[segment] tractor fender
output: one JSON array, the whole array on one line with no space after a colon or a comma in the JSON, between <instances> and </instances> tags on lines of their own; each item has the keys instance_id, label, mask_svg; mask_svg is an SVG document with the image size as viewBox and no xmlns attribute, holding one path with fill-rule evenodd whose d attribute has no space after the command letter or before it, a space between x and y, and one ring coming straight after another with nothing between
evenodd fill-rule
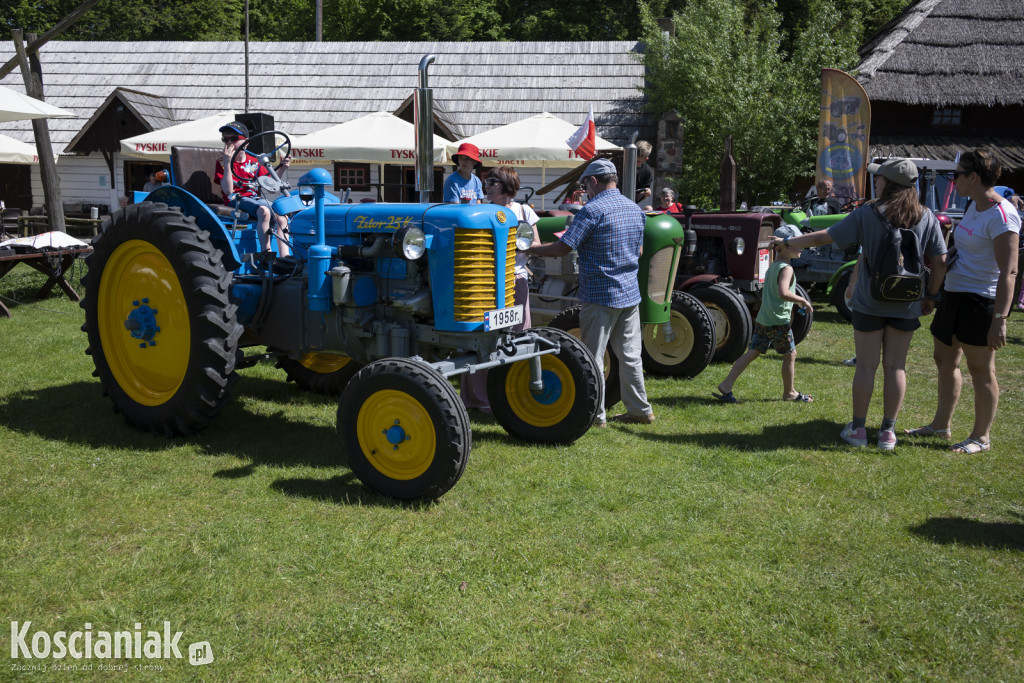
<instances>
[{"instance_id":1,"label":"tractor fender","mask_svg":"<svg viewBox=\"0 0 1024 683\"><path fill-rule=\"evenodd\" d=\"M843 274L853 268L857 261L854 259L842 265L830 278L826 290L826 294L831 294L835 285Z\"/></svg>"},{"instance_id":2,"label":"tractor fender","mask_svg":"<svg viewBox=\"0 0 1024 683\"><path fill-rule=\"evenodd\" d=\"M242 265L242 260L226 227L218 216L203 202L199 200L196 196L177 186L171 185L165 185L146 195L146 201L163 203L169 206L180 208L185 215L193 217L198 227L210 233L210 241L223 253L223 262L228 270L236 270Z\"/></svg>"},{"instance_id":3,"label":"tractor fender","mask_svg":"<svg viewBox=\"0 0 1024 683\"><path fill-rule=\"evenodd\" d=\"M710 285L721 280L721 276L714 274L703 274L699 275L693 276L678 284L674 289L678 291L686 292L695 287L702 285Z\"/></svg>"}]
</instances>

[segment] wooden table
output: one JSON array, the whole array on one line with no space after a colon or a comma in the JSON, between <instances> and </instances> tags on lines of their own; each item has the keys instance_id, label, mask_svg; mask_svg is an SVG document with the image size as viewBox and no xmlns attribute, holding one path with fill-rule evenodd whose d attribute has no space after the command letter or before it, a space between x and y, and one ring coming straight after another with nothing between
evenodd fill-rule
<instances>
[{"instance_id":1,"label":"wooden table","mask_svg":"<svg viewBox=\"0 0 1024 683\"><path fill-rule=\"evenodd\" d=\"M65 278L65 274L73 265L75 260L85 256L92 252L92 247L76 247L43 251L38 251L0 255L0 280L19 263L24 263L49 276L47 280L35 295L37 299L46 298L56 285L73 301L77 302L82 299ZM0 299L0 317L11 317L11 312Z\"/></svg>"}]
</instances>

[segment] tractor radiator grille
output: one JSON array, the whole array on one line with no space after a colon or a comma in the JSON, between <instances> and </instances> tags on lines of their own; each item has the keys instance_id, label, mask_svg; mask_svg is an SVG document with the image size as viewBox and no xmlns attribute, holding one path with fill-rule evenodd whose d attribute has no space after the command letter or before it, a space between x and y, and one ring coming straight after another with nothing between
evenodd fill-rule
<instances>
[{"instance_id":1,"label":"tractor radiator grille","mask_svg":"<svg viewBox=\"0 0 1024 683\"><path fill-rule=\"evenodd\" d=\"M512 306L514 302L514 289L515 233L510 230L503 262L495 263L494 235L490 231L480 230L456 229L455 241L454 315L457 322L477 322L482 320L485 312L498 308ZM496 301L497 279L501 275L505 281L505 300L502 304Z\"/></svg>"},{"instance_id":2,"label":"tractor radiator grille","mask_svg":"<svg viewBox=\"0 0 1024 683\"><path fill-rule=\"evenodd\" d=\"M661 304L666 302L668 294L672 289L674 283L675 273L672 268L675 248L669 246L661 249L650 259L647 284L648 296L654 303Z\"/></svg>"}]
</instances>

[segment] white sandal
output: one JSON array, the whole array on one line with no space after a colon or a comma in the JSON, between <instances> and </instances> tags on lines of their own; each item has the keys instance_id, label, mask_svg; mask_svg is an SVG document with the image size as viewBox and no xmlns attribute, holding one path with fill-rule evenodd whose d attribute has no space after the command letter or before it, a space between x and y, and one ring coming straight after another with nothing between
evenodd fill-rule
<instances>
[{"instance_id":1,"label":"white sandal","mask_svg":"<svg viewBox=\"0 0 1024 683\"><path fill-rule=\"evenodd\" d=\"M913 436L936 436L945 440L951 440L951 429L935 429L929 425L925 425L914 429L905 429L903 434Z\"/></svg>"}]
</instances>

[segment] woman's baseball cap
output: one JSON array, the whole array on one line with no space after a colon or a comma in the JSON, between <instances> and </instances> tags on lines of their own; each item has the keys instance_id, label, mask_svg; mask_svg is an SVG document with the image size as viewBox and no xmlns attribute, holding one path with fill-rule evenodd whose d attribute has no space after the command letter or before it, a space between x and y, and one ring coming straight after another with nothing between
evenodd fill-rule
<instances>
[{"instance_id":1,"label":"woman's baseball cap","mask_svg":"<svg viewBox=\"0 0 1024 683\"><path fill-rule=\"evenodd\" d=\"M867 164L867 169L870 173L880 175L890 181L901 185L910 186L916 182L918 175L918 170L915 164L908 159L895 157L887 160L881 164L871 163Z\"/></svg>"},{"instance_id":2,"label":"woman's baseball cap","mask_svg":"<svg viewBox=\"0 0 1024 683\"><path fill-rule=\"evenodd\" d=\"M454 162L458 163L457 156L464 156L478 163L482 163L479 157L479 150L477 146L471 143L462 143L459 147L456 153L451 156Z\"/></svg>"},{"instance_id":3,"label":"woman's baseball cap","mask_svg":"<svg viewBox=\"0 0 1024 683\"><path fill-rule=\"evenodd\" d=\"M232 132L242 137L249 138L249 132L246 125L237 121L233 121L219 128L219 133Z\"/></svg>"}]
</instances>

